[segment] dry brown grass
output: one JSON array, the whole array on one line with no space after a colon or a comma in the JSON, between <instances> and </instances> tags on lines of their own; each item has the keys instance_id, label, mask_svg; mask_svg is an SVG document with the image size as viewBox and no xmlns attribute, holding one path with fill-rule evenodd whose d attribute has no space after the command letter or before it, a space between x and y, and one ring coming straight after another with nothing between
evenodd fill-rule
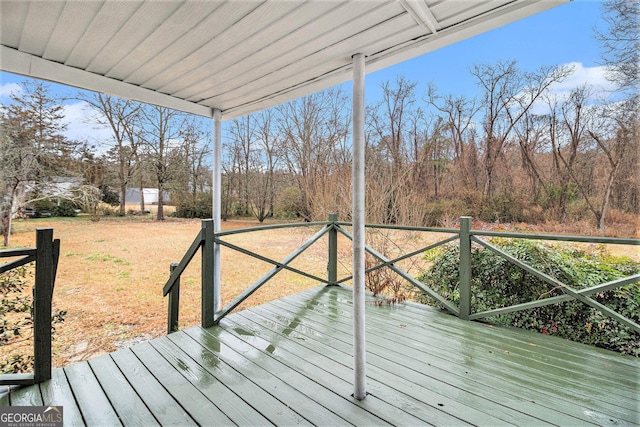
<instances>
[{"instance_id":1,"label":"dry brown grass","mask_svg":"<svg viewBox=\"0 0 640 427\"><path fill-rule=\"evenodd\" d=\"M54 227L54 238L61 238L61 252L53 303L54 309L69 311L65 322L57 327L54 349L54 366L61 366L70 362L82 360L166 333L167 301L162 295L162 288L168 278L170 263L179 261L200 229L200 220L168 219L162 222L138 218L132 219L113 217L94 222L87 218L16 221L11 246L35 246L35 227ZM305 228L280 230L277 235L272 232L261 232L229 236L229 241L280 261L316 231ZM222 249L222 296L224 305L245 289L271 267L265 263ZM198 324L200 318L200 259L197 255L182 277L181 288L180 327ZM253 295L244 305L255 305L315 286L318 282L287 272L283 272ZM326 243L319 242L294 262L294 266L322 277L326 276ZM223 229L245 227L256 224L243 222L224 222Z\"/></svg>"},{"instance_id":2,"label":"dry brown grass","mask_svg":"<svg viewBox=\"0 0 640 427\"><path fill-rule=\"evenodd\" d=\"M24 220L15 222L12 246L34 246L36 227L54 227L54 238L61 238L61 254L54 297L54 309L68 311L65 322L57 327L54 349L54 366L60 366L88 358L166 333L167 301L162 295L162 288L168 277L170 263L179 261L200 229L201 221L170 218L159 223L150 216L122 217L104 217L96 223L89 218ZM226 240L278 261L283 259L318 230L306 227L227 236ZM222 248L222 298L225 305L272 267L242 254ZM180 328L198 324L200 320L200 256L196 257L181 278ZM317 285L315 281L290 272L284 271L249 298L239 309L264 303ZM390 259L446 236L438 234L399 232L385 233L376 237L383 242L390 236L402 249L388 241L385 251ZM326 277L327 257L327 242L325 236L290 265L320 277ZM345 237L339 236L339 277L350 276L351 246ZM223 222L223 230L258 225L249 221ZM413 275L418 275L423 265L411 265L419 256L401 266ZM629 247L614 248L613 253L629 255ZM474 228L485 228L483 224L474 224ZM0 359L5 351L0 349Z\"/></svg>"}]
</instances>

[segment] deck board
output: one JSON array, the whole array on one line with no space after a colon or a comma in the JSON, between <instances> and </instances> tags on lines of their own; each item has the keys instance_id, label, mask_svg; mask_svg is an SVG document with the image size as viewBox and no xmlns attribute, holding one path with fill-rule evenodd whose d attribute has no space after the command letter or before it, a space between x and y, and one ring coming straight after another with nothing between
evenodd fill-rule
<instances>
[{"instance_id":1,"label":"deck board","mask_svg":"<svg viewBox=\"0 0 640 427\"><path fill-rule=\"evenodd\" d=\"M469 405L459 403L457 400L433 391L433 387L425 387L407 380L400 375L403 365L396 362L400 354L389 349L389 359L385 360L385 369L380 369L369 361L370 378L375 378L376 383L369 393L376 391L378 384L384 384L384 388L380 388L380 395L384 396L391 392L404 394L407 400L415 400L419 402L417 409L425 421L435 421L448 424L459 423L461 419L466 422L477 425L506 425L508 424L493 415L486 412L479 411ZM351 362L349 355L351 347L349 334L339 328L337 322L333 323L330 329L319 328L314 325L316 319L314 315L307 312L305 318L300 322L304 325L315 330L318 335L318 349L327 346L343 352L341 363L348 369ZM377 339L369 334L367 338L367 347L374 346ZM274 316L287 317L287 311L278 311L273 309Z\"/></svg>"},{"instance_id":2,"label":"deck board","mask_svg":"<svg viewBox=\"0 0 640 427\"><path fill-rule=\"evenodd\" d=\"M453 321L453 327L443 328L435 335L429 335L430 322L427 328L407 332L411 325L411 320L404 316L396 316L401 322L393 322L383 316L369 316L367 323L369 341L373 331L391 341L390 348L377 352L384 356L389 354L390 349L404 347L404 353L411 355L421 354L416 349L432 356L455 362L449 368L454 375L456 370L465 367L465 375L477 372L475 368L478 363L482 365L481 373L489 372L490 376L483 379L481 387L496 383L495 378L513 380L512 396L521 393L523 385L528 386L527 396L522 396L523 401L529 397L535 402L553 409L551 421L564 425L576 423L576 418L583 420L577 424L591 421L598 414L610 414L621 420L638 424L638 405L637 382L630 382L629 387L621 387L619 383L586 376L582 382L573 380L574 375L580 377L580 372L557 371L553 365L548 363L533 365L531 359L513 360L513 348L508 345L508 334L526 335L540 344L534 349L545 351L544 343L555 338L516 329L493 328L474 322L458 325L459 320L451 316L439 316L438 320L446 324ZM311 309L321 316L336 316L336 322L331 325L349 335L349 325L350 308L331 303L332 312L322 309L322 300ZM505 342L487 344L483 332L498 329L506 335ZM318 323L308 309L303 323L313 328ZM266 309L272 311L274 306L284 307L292 305L292 299L269 305ZM591 347L560 340L572 347L582 348L583 353L591 352ZM460 344L468 343L471 337L481 338L470 348L465 350ZM388 314L401 311L393 307L375 307L375 311L386 310ZM628 376L632 378L637 375L638 369L627 369ZM423 368L418 355L414 369L418 371ZM368 345L368 352L373 355L377 354L375 345ZM443 382L451 381L452 377L450 375L438 378ZM496 390L487 389L482 396L491 396ZM539 409L529 413L540 415L548 413ZM566 418L560 412L576 417L572 420ZM429 358L429 365L437 363L437 359ZM454 334L460 335L456 340L449 337ZM613 364L610 359L606 365L607 369ZM613 359L620 358L616 353L612 353ZM462 358L463 351L469 354ZM622 357L627 361L635 359ZM299 304L294 310L300 310ZM555 376L546 371L553 371ZM632 400L626 400L630 395ZM503 387L502 380L499 385Z\"/></svg>"},{"instance_id":3,"label":"deck board","mask_svg":"<svg viewBox=\"0 0 640 427\"><path fill-rule=\"evenodd\" d=\"M11 396L11 401L13 406L42 406L43 404L42 396L38 387L32 387L28 388L20 388L15 391Z\"/></svg>"},{"instance_id":4,"label":"deck board","mask_svg":"<svg viewBox=\"0 0 640 427\"><path fill-rule=\"evenodd\" d=\"M63 406L64 410L64 422L65 426L79 426L86 425L77 402L74 396L66 376L64 369L54 369L52 372L52 379L40 384L39 388L43 398L43 404L47 406ZM34 389L37 387L28 387Z\"/></svg>"},{"instance_id":5,"label":"deck board","mask_svg":"<svg viewBox=\"0 0 640 427\"><path fill-rule=\"evenodd\" d=\"M119 418L90 367L89 363L85 361L70 365L64 368L70 387L77 402L79 408L87 425L110 425L112 426L121 425Z\"/></svg>"},{"instance_id":6,"label":"deck board","mask_svg":"<svg viewBox=\"0 0 640 427\"><path fill-rule=\"evenodd\" d=\"M156 420L161 420L163 425L178 425L183 426L198 425L185 410L178 406L173 398L162 385L146 368L130 349L124 349L111 354L112 359L129 382L138 395L143 400L144 404L154 416Z\"/></svg>"},{"instance_id":7,"label":"deck board","mask_svg":"<svg viewBox=\"0 0 640 427\"><path fill-rule=\"evenodd\" d=\"M507 423L512 424L530 423L544 424L543 419L537 419L524 413L517 409L502 405L495 399L496 395L505 398L510 397L497 389L488 390L486 394L478 395L483 385L480 381L474 384L465 379L456 381L455 372L437 371L433 369L432 364L425 360L425 353L417 353L409 347L401 343L379 338L369 332L367 336L368 362L371 367L371 376L377 378L388 377L385 373L390 371L394 374L389 380L394 388L402 387L406 392L411 393L411 382L415 381L419 384L427 384L430 390L421 389L416 395L423 397L430 397L445 407L454 414L459 414L459 406L454 403L459 400L475 412L466 408L463 412L466 421L470 423L479 424L497 425ZM340 327L334 325L335 329L332 335L337 338L343 337L342 344L345 350L349 348L347 341L350 335L344 331L349 327L346 323ZM575 420L556 414L549 421L557 422L562 421L566 424ZM529 413L535 413L540 407L525 405ZM492 399L495 404L491 406L487 405L487 401ZM515 401L511 398L511 405L516 405ZM398 382L400 378L404 380L403 384ZM445 376L449 383L442 381ZM523 400L517 403L525 403L530 402ZM342 328L342 336L337 332Z\"/></svg>"},{"instance_id":8,"label":"deck board","mask_svg":"<svg viewBox=\"0 0 640 427\"><path fill-rule=\"evenodd\" d=\"M367 302L367 397L363 402L352 398L352 306L350 290L342 287L319 287L225 317L219 326L206 329L195 327L54 371L52 380L37 385L0 391L0 405L63 405L66 425L313 425L528 425L537 426L640 425L640 363L639 359L531 332L465 321L418 304L382 305Z\"/></svg>"},{"instance_id":9,"label":"deck board","mask_svg":"<svg viewBox=\"0 0 640 427\"><path fill-rule=\"evenodd\" d=\"M109 401L116 412L122 424L133 426L148 426L159 425L159 423L115 363L111 357L97 357L88 362L95 376Z\"/></svg>"},{"instance_id":10,"label":"deck board","mask_svg":"<svg viewBox=\"0 0 640 427\"><path fill-rule=\"evenodd\" d=\"M130 349L156 379L171 395L174 400L173 406L169 408L180 412L185 411L197 424L206 425L216 420L215 415L221 413L206 394L212 388L202 385L198 387L191 382L189 377L182 374L183 367L174 365L148 343L143 343ZM229 415L225 415L224 421L228 420ZM206 377L201 380L206 384Z\"/></svg>"}]
</instances>

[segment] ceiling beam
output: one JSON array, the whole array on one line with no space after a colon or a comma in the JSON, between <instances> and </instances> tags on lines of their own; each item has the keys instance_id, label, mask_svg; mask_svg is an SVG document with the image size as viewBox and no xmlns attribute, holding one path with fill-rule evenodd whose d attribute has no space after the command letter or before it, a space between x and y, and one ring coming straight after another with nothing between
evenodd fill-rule
<instances>
[{"instance_id":1,"label":"ceiling beam","mask_svg":"<svg viewBox=\"0 0 640 427\"><path fill-rule=\"evenodd\" d=\"M401 0L400 2L405 9L414 19L418 24L434 35L442 28L424 0Z\"/></svg>"},{"instance_id":2,"label":"ceiling beam","mask_svg":"<svg viewBox=\"0 0 640 427\"><path fill-rule=\"evenodd\" d=\"M99 92L123 98L161 106L208 118L212 117L212 110L208 107L187 101L124 82L48 60L4 46L0 46L0 70L25 76L49 81L83 89Z\"/></svg>"}]
</instances>

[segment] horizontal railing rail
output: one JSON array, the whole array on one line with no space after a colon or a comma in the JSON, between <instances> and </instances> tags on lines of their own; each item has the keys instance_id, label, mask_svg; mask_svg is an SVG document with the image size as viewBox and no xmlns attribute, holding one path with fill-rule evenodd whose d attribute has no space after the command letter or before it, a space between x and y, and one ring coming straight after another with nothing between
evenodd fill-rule
<instances>
[{"instance_id":1,"label":"horizontal railing rail","mask_svg":"<svg viewBox=\"0 0 640 427\"><path fill-rule=\"evenodd\" d=\"M41 228L36 230L36 248L0 250L0 258L17 257L21 258L0 265L0 274L35 261L35 280L33 290L33 305L32 312L34 369L32 373L7 374L0 374L0 385L28 385L45 381L51 379L52 343L52 302L60 250L60 239L53 239L53 228Z\"/></svg>"},{"instance_id":2,"label":"horizontal railing rail","mask_svg":"<svg viewBox=\"0 0 640 427\"><path fill-rule=\"evenodd\" d=\"M640 326L637 322L588 297L593 294L611 290L640 281L640 275L636 274L628 277L612 281L585 289L575 289L535 268L512 255L481 239L477 236L520 239L558 241L578 243L585 243L631 245L636 246L640 245L640 240L631 238L620 238L584 236L571 236L502 232L482 231L471 230L470 226L471 220L467 216L461 219L461 225L467 223L469 240L495 253L512 264L517 266L528 273L562 291L564 295L540 299L538 300L479 312L467 315L469 320L477 320L493 316L531 309L571 300L576 300L597 310L604 315L615 320L640 334ZM461 279L460 287L470 287L470 277L464 284ZM468 250L470 254L470 244Z\"/></svg>"},{"instance_id":3,"label":"horizontal railing rail","mask_svg":"<svg viewBox=\"0 0 640 427\"><path fill-rule=\"evenodd\" d=\"M13 249L0 251L0 258L15 257L20 257L20 258L1 264L0 265L0 274L1 274L29 263L35 261L37 252L36 248L28 248L26 249Z\"/></svg>"},{"instance_id":4,"label":"horizontal railing rail","mask_svg":"<svg viewBox=\"0 0 640 427\"><path fill-rule=\"evenodd\" d=\"M327 282L327 279L306 272L288 265L295 259L326 234L331 232L335 226L333 222L317 222L268 225L214 232L213 220L203 220L201 230L179 263L172 263L170 267L170 276L163 288L163 296L169 296L168 305L167 333L178 330L180 281L181 275L200 249L202 260L202 271L201 275L202 293L202 326L209 326L218 322L280 272L284 270L289 271L319 282ZM215 276L212 271L214 267L214 259L213 252L214 244L243 254L272 265L271 269L225 306L215 312L212 302L215 288L221 285L215 281ZM302 245L296 249L283 260L279 261L256 253L224 240L224 237L245 233L275 230L286 228L299 228L301 227L321 227L321 229Z\"/></svg>"},{"instance_id":5,"label":"horizontal railing rail","mask_svg":"<svg viewBox=\"0 0 640 427\"><path fill-rule=\"evenodd\" d=\"M277 262L261 256L257 254L252 254L252 256L275 265L275 266L243 292L239 295L226 306L219 311L215 313L215 321L218 322L250 296L256 291L270 280L277 274L284 269L291 271L302 273L304 276L312 278L321 282L326 281L326 279L313 276L292 268L288 268L288 264L290 263L311 246L322 237L331 229L332 225L326 225L319 231L310 238L302 245L291 253L281 262ZM221 240L217 240L218 243L223 244Z\"/></svg>"},{"instance_id":6,"label":"horizontal railing rail","mask_svg":"<svg viewBox=\"0 0 640 427\"><path fill-rule=\"evenodd\" d=\"M407 282L438 302L451 313L465 320L478 320L494 316L572 300L580 301L640 333L640 326L634 321L612 310L589 296L640 281L640 275L635 275L583 289L575 289L552 277L498 248L482 238L521 239L623 245L640 245L640 240L631 238L620 238L484 231L471 229L471 217L460 217L460 228L443 228L370 224L365 225L367 229L394 230L446 234L450 236L393 258L388 257L369 245L365 245L365 251L378 261L375 265L368 267L364 273L370 273L387 267ZM203 254L203 258L210 257L209 261L202 264L212 266L213 244L230 249L272 265L272 268L226 306L215 313L203 305L203 319L206 314L215 324L281 271L289 271L319 282L331 285L343 284L351 280L353 275L337 278L337 239L338 233L351 240L354 236L345 228L353 226L350 222L338 221L337 215L331 214L328 221L304 223L267 225L209 233L213 242ZM505 307L500 307L479 312L472 312L471 265L472 244L479 245L493 252L532 275L562 291L563 295L555 296ZM459 271L459 301L457 305L405 271L398 264L403 261L423 254L429 250L457 241L460 248ZM319 231L282 261L278 261L225 241L223 237L245 233L300 227L320 227ZM329 236L327 278L322 278L288 265L296 258L326 234ZM179 281L180 276L197 251L206 246L205 220L203 228L179 264L173 264L170 278L164 288L164 295L168 294ZM176 318L169 321L169 332L177 328L177 307L171 310L171 301L169 310ZM211 276L205 280L206 275L203 270L203 296L205 286L216 287L220 283L212 283ZM173 296L174 305L178 297Z\"/></svg>"}]
</instances>

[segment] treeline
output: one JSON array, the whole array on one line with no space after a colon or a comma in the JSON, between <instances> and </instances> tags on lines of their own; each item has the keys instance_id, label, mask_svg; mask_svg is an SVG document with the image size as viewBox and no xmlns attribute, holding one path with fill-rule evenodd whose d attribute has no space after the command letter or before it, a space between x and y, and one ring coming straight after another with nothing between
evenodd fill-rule
<instances>
[{"instance_id":1,"label":"treeline","mask_svg":"<svg viewBox=\"0 0 640 427\"><path fill-rule=\"evenodd\" d=\"M609 209L636 215L640 212L638 164L638 101L636 96L620 97L614 102L602 102L594 97L599 88L584 85L560 96L553 89L573 73L569 67L546 67L533 72L520 71L515 61L473 67L471 74L478 84L479 92L475 98L440 93L431 85L425 94L417 94L417 83L401 78L383 84L381 101L367 108L366 127L367 218L368 222L431 225L466 214L488 221L513 222L575 221L590 218L599 230L604 230ZM351 171L349 98L339 88L312 95L232 122L225 152L224 215L253 215L260 220L273 215L294 214L306 220L323 220L331 212L338 212L341 218L348 219L351 208Z\"/></svg>"},{"instance_id":2,"label":"treeline","mask_svg":"<svg viewBox=\"0 0 640 427\"><path fill-rule=\"evenodd\" d=\"M614 211L617 222L634 223L640 214L639 130L640 122L639 43L637 19L640 14L639 0L607 0L601 5L607 30L595 33L602 46L607 78L615 89L608 93L588 82L565 93L557 90L574 72L567 66L543 67L532 72L519 69L515 61L476 65L469 72L479 88L475 97L440 92L433 84L420 94L416 82L400 77L382 84L382 99L366 108L366 180L367 222L444 225L463 214L487 221L539 223L549 221L564 223L588 220L601 232ZM118 214L127 214L127 188L156 187L159 194L157 219L164 219L163 196L168 191L179 215L191 217L211 216L211 120L190 116L168 109L102 95L82 93L75 97L93 112L92 121L110 130L110 139L95 142L90 134L76 142L65 137L64 108L43 82L27 81L0 110L0 229L7 245L12 219L22 207L44 200L61 200L93 212L101 201L119 205ZM332 211L348 221L351 210L351 137L350 94L334 87L225 124L222 202L223 217L252 216L261 221L271 217L291 217L323 221ZM61 192L60 181L75 179L75 187ZM145 210L143 199L138 210Z\"/></svg>"},{"instance_id":3,"label":"treeline","mask_svg":"<svg viewBox=\"0 0 640 427\"><path fill-rule=\"evenodd\" d=\"M11 102L0 107L0 229L6 246L9 242L12 219L17 216L27 207L52 206L83 210L94 214L102 202L119 207L118 213L125 216L127 188L153 187L158 189L157 219L164 219L163 196L167 192L178 200L198 200L211 189L210 156L210 138L206 124L210 122L169 109L120 99L101 94L80 93L75 99L90 110L90 121L96 125L110 129L111 139L97 142L90 133L78 141L64 137L67 127L62 100L53 95L47 84L29 79L19 89L11 94ZM143 198L139 209L145 211Z\"/></svg>"},{"instance_id":4,"label":"treeline","mask_svg":"<svg viewBox=\"0 0 640 427\"><path fill-rule=\"evenodd\" d=\"M465 214L488 221L571 222L589 219L599 231L604 229L613 210L622 222L635 223L640 209L639 143L640 43L638 23L640 0L604 0L601 6L604 28L595 28L595 37L599 42L607 81L613 89L608 94L594 84L587 83L565 94L556 89L573 73L569 67L545 67L533 72L519 70L515 61L476 65L470 72L478 87L477 97L440 93L433 84L425 93L417 93L417 83L401 78L382 84L382 101L368 107L366 120L367 216L368 222L436 225ZM233 122L226 150L223 210L225 215L253 215L260 220L272 215L297 215L307 220L326 219L328 212L338 212L341 218L349 220L351 187L350 174L350 121L347 96L338 89L315 94Z\"/></svg>"}]
</instances>

